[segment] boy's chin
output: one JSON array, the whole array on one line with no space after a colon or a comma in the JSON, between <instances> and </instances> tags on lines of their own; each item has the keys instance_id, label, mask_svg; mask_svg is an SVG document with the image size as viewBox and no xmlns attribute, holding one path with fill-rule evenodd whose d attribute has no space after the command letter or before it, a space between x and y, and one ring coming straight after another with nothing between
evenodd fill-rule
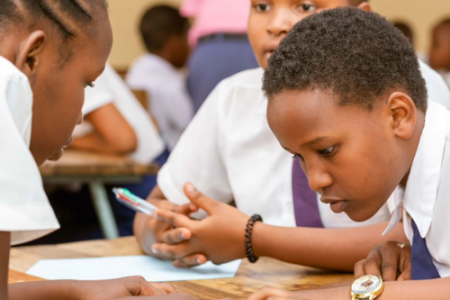
<instances>
[{"instance_id":1,"label":"boy's chin","mask_svg":"<svg viewBox=\"0 0 450 300\"><path fill-rule=\"evenodd\" d=\"M372 218L377 212L378 211L373 212L373 211L357 209L351 209L351 208L345 211L345 212L352 221L357 222L364 222Z\"/></svg>"}]
</instances>

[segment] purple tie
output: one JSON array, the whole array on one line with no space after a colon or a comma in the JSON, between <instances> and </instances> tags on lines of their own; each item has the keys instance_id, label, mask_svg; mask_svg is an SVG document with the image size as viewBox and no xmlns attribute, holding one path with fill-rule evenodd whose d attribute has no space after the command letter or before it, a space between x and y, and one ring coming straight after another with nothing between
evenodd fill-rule
<instances>
[{"instance_id":1,"label":"purple tie","mask_svg":"<svg viewBox=\"0 0 450 300\"><path fill-rule=\"evenodd\" d=\"M317 200L317 196L315 191L311 190L308 180L302 168L298 159L295 159L293 163L292 174L292 183L294 207L295 218L297 227L305 227L322 228L324 227L321 219Z\"/></svg>"}]
</instances>

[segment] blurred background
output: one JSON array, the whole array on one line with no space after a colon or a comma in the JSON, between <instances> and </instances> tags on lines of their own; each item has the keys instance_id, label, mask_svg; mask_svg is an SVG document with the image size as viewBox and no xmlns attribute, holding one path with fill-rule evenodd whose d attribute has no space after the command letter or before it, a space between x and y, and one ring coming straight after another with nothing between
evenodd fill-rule
<instances>
[{"instance_id":1,"label":"blurred background","mask_svg":"<svg viewBox=\"0 0 450 300\"><path fill-rule=\"evenodd\" d=\"M129 1L119 0L109 0L110 8L110 16L114 33L114 47L110 58L110 62L115 69L127 69L135 58L146 51L141 41L138 31L138 24L143 13L148 7L155 5L164 4L173 5L177 7L181 4L182 0L133 0ZM434 25L438 22L450 15L450 0L431 0L427 1L413 0L369 0L374 10L392 21L398 21L406 23L410 26L413 31L415 38L415 46L417 50L422 53L427 53L431 42L431 32Z\"/></svg>"}]
</instances>

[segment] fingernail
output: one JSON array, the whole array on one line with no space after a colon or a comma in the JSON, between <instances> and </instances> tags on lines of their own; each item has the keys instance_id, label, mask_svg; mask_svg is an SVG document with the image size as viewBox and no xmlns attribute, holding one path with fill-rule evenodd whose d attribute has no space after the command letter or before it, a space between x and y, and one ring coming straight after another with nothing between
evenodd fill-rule
<instances>
[{"instance_id":1,"label":"fingernail","mask_svg":"<svg viewBox=\"0 0 450 300\"><path fill-rule=\"evenodd\" d=\"M188 183L186 187L187 191L190 193L194 193L196 190L194 186L192 184Z\"/></svg>"},{"instance_id":2,"label":"fingernail","mask_svg":"<svg viewBox=\"0 0 450 300\"><path fill-rule=\"evenodd\" d=\"M153 254L160 254L160 252L157 248L153 247L152 246L152 250Z\"/></svg>"},{"instance_id":3,"label":"fingernail","mask_svg":"<svg viewBox=\"0 0 450 300\"><path fill-rule=\"evenodd\" d=\"M184 233L180 233L179 237L180 235L180 238L185 239L186 239L186 235L185 237Z\"/></svg>"},{"instance_id":4,"label":"fingernail","mask_svg":"<svg viewBox=\"0 0 450 300\"><path fill-rule=\"evenodd\" d=\"M202 260L199 258L196 259L197 264L201 265L202 264L203 264Z\"/></svg>"}]
</instances>

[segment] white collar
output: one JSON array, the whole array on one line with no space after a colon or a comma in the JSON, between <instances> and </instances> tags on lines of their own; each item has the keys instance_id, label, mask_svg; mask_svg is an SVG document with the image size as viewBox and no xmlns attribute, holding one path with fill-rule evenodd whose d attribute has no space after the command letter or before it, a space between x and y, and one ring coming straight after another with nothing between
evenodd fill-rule
<instances>
[{"instance_id":1,"label":"white collar","mask_svg":"<svg viewBox=\"0 0 450 300\"><path fill-rule=\"evenodd\" d=\"M410 172L404 196L400 193L394 193L395 206L396 206L389 225L384 234L387 233L395 227L401 218L402 205L406 212L415 222L422 237L425 238L429 230L431 225L440 182L440 176L444 153L446 140L450 121L450 114L445 107L431 101L429 101L427 110L425 124L416 154Z\"/></svg>"}]
</instances>

